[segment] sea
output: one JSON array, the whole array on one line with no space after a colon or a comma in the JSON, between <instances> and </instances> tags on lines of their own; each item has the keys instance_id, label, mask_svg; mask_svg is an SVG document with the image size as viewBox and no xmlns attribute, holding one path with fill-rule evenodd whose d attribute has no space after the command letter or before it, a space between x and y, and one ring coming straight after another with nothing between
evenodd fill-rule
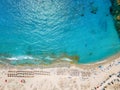
<instances>
[{"instance_id":1,"label":"sea","mask_svg":"<svg viewBox=\"0 0 120 90\"><path fill-rule=\"evenodd\" d=\"M0 63L3 64L10 64L14 65L23 64L50 64L55 61L63 61L74 62L78 64L85 64L98 62L102 61L111 56L117 53L119 53L120 49L120 39L117 32L115 27L113 18L110 12L111 3L110 0L0 0Z\"/></svg>"}]
</instances>

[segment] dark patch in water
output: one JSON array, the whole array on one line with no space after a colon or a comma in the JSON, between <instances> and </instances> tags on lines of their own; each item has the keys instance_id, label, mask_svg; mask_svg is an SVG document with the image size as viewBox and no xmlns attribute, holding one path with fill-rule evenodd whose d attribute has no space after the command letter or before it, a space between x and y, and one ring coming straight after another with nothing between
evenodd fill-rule
<instances>
[{"instance_id":1,"label":"dark patch in water","mask_svg":"<svg viewBox=\"0 0 120 90\"><path fill-rule=\"evenodd\" d=\"M85 44L85 48L86 47L89 45Z\"/></svg>"},{"instance_id":2,"label":"dark patch in water","mask_svg":"<svg viewBox=\"0 0 120 90\"><path fill-rule=\"evenodd\" d=\"M96 31L95 30L91 30L90 33L92 34L96 34Z\"/></svg>"},{"instance_id":3,"label":"dark patch in water","mask_svg":"<svg viewBox=\"0 0 120 90\"><path fill-rule=\"evenodd\" d=\"M102 31L107 32L107 24L106 20L100 20L99 23L101 30Z\"/></svg>"},{"instance_id":4,"label":"dark patch in water","mask_svg":"<svg viewBox=\"0 0 120 90\"><path fill-rule=\"evenodd\" d=\"M90 51L89 56L93 55L92 51L91 53Z\"/></svg>"}]
</instances>

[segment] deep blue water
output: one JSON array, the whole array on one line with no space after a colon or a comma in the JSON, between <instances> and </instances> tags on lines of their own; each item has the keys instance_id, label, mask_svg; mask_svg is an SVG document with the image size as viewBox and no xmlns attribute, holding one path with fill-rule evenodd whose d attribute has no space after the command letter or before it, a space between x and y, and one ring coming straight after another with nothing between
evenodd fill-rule
<instances>
[{"instance_id":1,"label":"deep blue water","mask_svg":"<svg viewBox=\"0 0 120 90\"><path fill-rule=\"evenodd\" d=\"M51 62L53 60L68 60L72 58L70 57L75 57L75 59L78 59L78 63L88 63L100 61L120 51L120 41L118 37L118 35L115 29L112 17L109 11L111 4L109 0L0 0L0 58L2 63L21 64L25 63L29 63L38 64L42 62L47 63Z\"/></svg>"}]
</instances>

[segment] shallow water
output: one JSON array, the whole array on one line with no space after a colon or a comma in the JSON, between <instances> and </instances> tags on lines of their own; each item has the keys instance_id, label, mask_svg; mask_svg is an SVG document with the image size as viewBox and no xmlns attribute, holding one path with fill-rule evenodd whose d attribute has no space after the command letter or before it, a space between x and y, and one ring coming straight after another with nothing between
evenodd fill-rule
<instances>
[{"instance_id":1,"label":"shallow water","mask_svg":"<svg viewBox=\"0 0 120 90\"><path fill-rule=\"evenodd\" d=\"M0 55L1 63L22 64L27 64L31 63L35 64L44 63L49 63L53 61L54 60L66 60L70 61L73 60L77 61L78 59L78 63L88 63L100 61L120 51L120 41L118 37L118 35L115 29L112 17L109 11L111 4L109 0L53 0L0 0Z\"/></svg>"}]
</instances>

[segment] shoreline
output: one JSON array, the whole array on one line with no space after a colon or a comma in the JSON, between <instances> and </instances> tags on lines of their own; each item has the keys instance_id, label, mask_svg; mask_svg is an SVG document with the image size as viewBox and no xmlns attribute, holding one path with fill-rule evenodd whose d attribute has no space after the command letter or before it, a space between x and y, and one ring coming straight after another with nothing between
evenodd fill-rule
<instances>
[{"instance_id":1,"label":"shoreline","mask_svg":"<svg viewBox=\"0 0 120 90\"><path fill-rule=\"evenodd\" d=\"M118 53L114 55L108 58L103 61L95 63L84 65L79 64L75 64L68 62L62 61L61 63L60 61L53 63L50 65L40 65L36 66L34 65L12 66L6 66L0 65L0 81L1 79L0 86L0 90L18 90L19 87L19 90L104 90L102 89L108 87L112 88L111 87L115 88L112 86L108 84L112 82L115 80L120 80L120 77L117 76L120 74L120 53ZM120 88L120 82L117 82L118 87ZM114 86L116 87L116 83ZM107 90L106 88L105 90ZM110 90L109 88L108 90Z\"/></svg>"},{"instance_id":2,"label":"shoreline","mask_svg":"<svg viewBox=\"0 0 120 90\"><path fill-rule=\"evenodd\" d=\"M37 64L39 65L33 64L29 64L17 65L5 64L7 65L3 64L0 64L0 68L27 68L25 69L29 68L28 69L32 68L30 69L39 68L43 68L41 69L45 68L49 68L64 67L69 67L74 66L80 68L85 68L83 69L88 68L90 69L91 68L100 66L111 62L117 59L118 58L120 58L120 52L107 58L101 61L95 62L88 64L78 64L73 62L65 61L61 60L63 61L60 60L59 62L59 60L55 61L50 64Z\"/></svg>"}]
</instances>

